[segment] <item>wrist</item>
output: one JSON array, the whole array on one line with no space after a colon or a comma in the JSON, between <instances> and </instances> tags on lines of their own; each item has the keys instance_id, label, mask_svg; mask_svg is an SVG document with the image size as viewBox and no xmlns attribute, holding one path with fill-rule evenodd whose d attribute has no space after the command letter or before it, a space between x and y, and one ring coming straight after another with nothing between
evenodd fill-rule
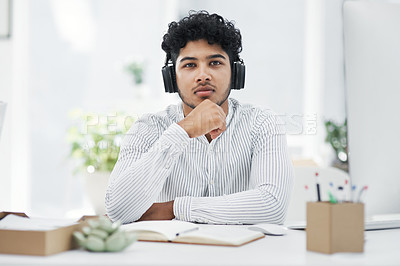
<instances>
[{"instance_id":1,"label":"wrist","mask_svg":"<svg viewBox=\"0 0 400 266\"><path fill-rule=\"evenodd\" d=\"M175 218L173 206L174 206L174 201L168 201L170 202L166 202L166 208L168 212L168 216L169 215L171 220Z\"/></svg>"},{"instance_id":2,"label":"wrist","mask_svg":"<svg viewBox=\"0 0 400 266\"><path fill-rule=\"evenodd\" d=\"M185 119L177 123L188 135L191 138L193 138L193 134L190 129L193 128L193 123L188 121L185 121Z\"/></svg>"}]
</instances>

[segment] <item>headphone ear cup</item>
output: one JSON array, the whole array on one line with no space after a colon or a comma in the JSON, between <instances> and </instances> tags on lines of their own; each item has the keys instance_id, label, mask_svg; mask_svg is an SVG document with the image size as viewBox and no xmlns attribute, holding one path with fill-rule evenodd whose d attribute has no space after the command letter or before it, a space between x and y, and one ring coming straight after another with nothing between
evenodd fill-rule
<instances>
[{"instance_id":1,"label":"headphone ear cup","mask_svg":"<svg viewBox=\"0 0 400 266\"><path fill-rule=\"evenodd\" d=\"M176 76L174 66L172 65L167 65L162 67L162 73L165 91L165 92L169 93L173 93L178 92L176 80Z\"/></svg>"},{"instance_id":2,"label":"headphone ear cup","mask_svg":"<svg viewBox=\"0 0 400 266\"><path fill-rule=\"evenodd\" d=\"M244 88L245 82L245 66L243 62L238 61L233 63L232 70L231 89L234 89L239 90Z\"/></svg>"}]
</instances>

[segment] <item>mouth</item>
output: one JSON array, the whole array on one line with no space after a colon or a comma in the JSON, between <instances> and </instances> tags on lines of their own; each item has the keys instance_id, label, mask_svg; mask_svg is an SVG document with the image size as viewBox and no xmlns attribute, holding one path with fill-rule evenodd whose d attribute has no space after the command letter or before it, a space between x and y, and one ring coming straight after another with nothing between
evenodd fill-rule
<instances>
[{"instance_id":1,"label":"mouth","mask_svg":"<svg viewBox=\"0 0 400 266\"><path fill-rule=\"evenodd\" d=\"M200 97L208 97L212 95L215 91L213 88L213 87L207 85L205 86L201 86L197 88L194 92L194 94Z\"/></svg>"}]
</instances>

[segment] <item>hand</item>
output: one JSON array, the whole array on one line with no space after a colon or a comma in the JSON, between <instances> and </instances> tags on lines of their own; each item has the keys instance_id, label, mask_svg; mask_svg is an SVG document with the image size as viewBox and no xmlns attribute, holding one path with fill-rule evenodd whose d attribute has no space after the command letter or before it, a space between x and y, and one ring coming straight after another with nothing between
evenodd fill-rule
<instances>
[{"instance_id":1,"label":"hand","mask_svg":"<svg viewBox=\"0 0 400 266\"><path fill-rule=\"evenodd\" d=\"M190 138L194 138L203 135L210 134L211 138L213 139L217 138L220 134L226 130L226 115L222 108L208 99L207 99L202 102L186 116L183 120L177 123L188 133Z\"/></svg>"},{"instance_id":2,"label":"hand","mask_svg":"<svg viewBox=\"0 0 400 266\"><path fill-rule=\"evenodd\" d=\"M173 211L173 205L174 201L168 201L170 202L158 203L154 203L141 217L138 221L153 220L171 220L175 218Z\"/></svg>"}]
</instances>

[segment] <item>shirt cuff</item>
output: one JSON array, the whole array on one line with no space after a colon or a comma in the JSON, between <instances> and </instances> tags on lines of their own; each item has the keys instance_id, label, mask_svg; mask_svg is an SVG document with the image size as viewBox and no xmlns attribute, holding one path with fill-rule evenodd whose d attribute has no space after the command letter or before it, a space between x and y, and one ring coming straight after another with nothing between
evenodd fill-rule
<instances>
[{"instance_id":1,"label":"shirt cuff","mask_svg":"<svg viewBox=\"0 0 400 266\"><path fill-rule=\"evenodd\" d=\"M176 123L172 123L167 130L166 129L160 138L161 142L166 144L169 146L173 146L177 148L182 147L182 148L187 146L190 140L189 136L185 130L180 126Z\"/></svg>"},{"instance_id":2,"label":"shirt cuff","mask_svg":"<svg viewBox=\"0 0 400 266\"><path fill-rule=\"evenodd\" d=\"M175 216L175 219L179 220L184 221L190 222L191 220L190 214L191 210L191 206L192 198L190 197L176 197L174 201L173 211Z\"/></svg>"}]
</instances>

